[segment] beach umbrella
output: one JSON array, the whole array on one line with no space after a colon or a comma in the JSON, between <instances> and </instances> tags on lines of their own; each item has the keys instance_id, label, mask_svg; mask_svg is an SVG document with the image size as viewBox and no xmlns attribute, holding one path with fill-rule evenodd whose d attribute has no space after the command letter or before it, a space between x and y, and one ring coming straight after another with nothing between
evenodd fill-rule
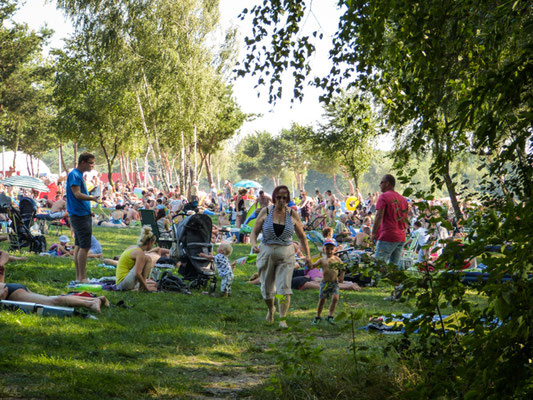
<instances>
[{"instance_id":1,"label":"beach umbrella","mask_svg":"<svg viewBox=\"0 0 533 400\"><path fill-rule=\"evenodd\" d=\"M251 180L242 180L232 185L235 187L250 188L262 188L262 185L255 181Z\"/></svg>"},{"instance_id":2,"label":"beach umbrella","mask_svg":"<svg viewBox=\"0 0 533 400\"><path fill-rule=\"evenodd\" d=\"M48 187L40 179L29 176L14 176L3 179L0 183L6 186L15 186L20 188L33 189L42 192L49 192Z\"/></svg>"}]
</instances>

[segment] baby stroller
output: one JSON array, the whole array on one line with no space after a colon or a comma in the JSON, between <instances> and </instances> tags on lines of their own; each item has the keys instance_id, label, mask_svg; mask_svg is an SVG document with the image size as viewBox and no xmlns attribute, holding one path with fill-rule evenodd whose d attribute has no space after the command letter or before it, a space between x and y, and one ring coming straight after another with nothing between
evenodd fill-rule
<instances>
[{"instance_id":1,"label":"baby stroller","mask_svg":"<svg viewBox=\"0 0 533 400\"><path fill-rule=\"evenodd\" d=\"M212 226L212 221L209 216L202 214L195 214L185 218L184 220L174 225L174 229L177 241L177 245L171 250L171 257L181 261L181 265L178 271L186 281L190 281L189 288L196 289L208 288L211 293L215 292L217 279L215 273L215 268L211 260L198 256L199 253L209 254L213 246L211 242Z\"/></svg>"},{"instance_id":2,"label":"baby stroller","mask_svg":"<svg viewBox=\"0 0 533 400\"><path fill-rule=\"evenodd\" d=\"M9 251L20 250L24 247L29 247L32 252L39 253L47 251L46 239L43 235L33 236L30 230L30 225L34 218L27 215L28 209L22 200L22 206L25 210L26 219L24 219L20 211L12 206L11 198L2 193L0 196L0 213L6 214L11 222L8 229L8 235L10 243Z\"/></svg>"}]
</instances>

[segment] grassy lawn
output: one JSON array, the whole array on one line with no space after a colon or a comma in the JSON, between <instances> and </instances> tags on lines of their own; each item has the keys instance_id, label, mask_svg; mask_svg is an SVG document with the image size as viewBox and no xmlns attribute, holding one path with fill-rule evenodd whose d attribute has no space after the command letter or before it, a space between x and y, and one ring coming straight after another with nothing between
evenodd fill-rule
<instances>
[{"instance_id":1,"label":"grassy lawn","mask_svg":"<svg viewBox=\"0 0 533 400\"><path fill-rule=\"evenodd\" d=\"M93 320L76 317L63 319L0 311L0 398L100 399L105 398L129 399L140 398L213 398L240 397L263 398L268 394L276 398L275 393L263 391L270 386L270 378L276 371L276 355L269 351L271 343L283 347L288 335L265 323L266 309L261 299L259 288L244 283L255 270L255 265L245 265L236 270L232 298L210 297L195 290L191 296L173 293L106 292L112 305L123 299L131 308L108 307ZM73 260L30 255L27 261L7 264L6 281L26 284L32 291L52 295L66 292L66 284L74 278ZM343 311L347 304L358 306L368 313L408 312L409 305L387 302L382 299L390 293L390 287L365 288L361 293L343 293L337 312ZM352 333L341 330L342 322L335 326L320 325L314 332L317 342L324 347L325 365L350 362L348 348ZM303 291L294 293L288 323L302 329L301 336L310 333L318 295L317 291ZM136 242L139 229L95 228L95 234L102 244L105 258L117 255L127 246ZM390 337L358 330L355 341L368 346L370 354L383 347ZM115 271L98 267L99 261L91 260L88 265L88 277L113 276ZM235 245L231 261L249 253L250 245ZM52 234L47 237L49 246L58 238ZM370 392L359 398L374 398ZM8 248L5 241L1 248Z\"/></svg>"}]
</instances>

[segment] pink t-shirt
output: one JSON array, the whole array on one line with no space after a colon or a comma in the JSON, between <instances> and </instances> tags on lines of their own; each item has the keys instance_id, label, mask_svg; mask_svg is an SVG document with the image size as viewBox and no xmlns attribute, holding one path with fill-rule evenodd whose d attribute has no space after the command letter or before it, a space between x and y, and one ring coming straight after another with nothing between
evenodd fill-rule
<instances>
[{"instance_id":1,"label":"pink t-shirt","mask_svg":"<svg viewBox=\"0 0 533 400\"><path fill-rule=\"evenodd\" d=\"M404 242L406 238L406 221L408 209L408 205L406 199L395 191L391 190L383 193L379 196L376 207L377 210L384 210L383 218L376 239L388 242Z\"/></svg>"}]
</instances>

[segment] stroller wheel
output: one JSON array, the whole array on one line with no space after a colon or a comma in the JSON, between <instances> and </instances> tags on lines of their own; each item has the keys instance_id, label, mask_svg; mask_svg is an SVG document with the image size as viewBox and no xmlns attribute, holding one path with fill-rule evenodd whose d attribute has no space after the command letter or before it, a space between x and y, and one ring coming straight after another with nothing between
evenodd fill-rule
<instances>
[{"instance_id":1,"label":"stroller wheel","mask_svg":"<svg viewBox=\"0 0 533 400\"><path fill-rule=\"evenodd\" d=\"M209 285L209 293L212 294L210 293L215 293L216 291L217 282L215 278L214 280L211 281Z\"/></svg>"},{"instance_id":2,"label":"stroller wheel","mask_svg":"<svg viewBox=\"0 0 533 400\"><path fill-rule=\"evenodd\" d=\"M199 281L195 279L195 280L190 281L189 286L188 284L188 289L195 289L199 288Z\"/></svg>"}]
</instances>

